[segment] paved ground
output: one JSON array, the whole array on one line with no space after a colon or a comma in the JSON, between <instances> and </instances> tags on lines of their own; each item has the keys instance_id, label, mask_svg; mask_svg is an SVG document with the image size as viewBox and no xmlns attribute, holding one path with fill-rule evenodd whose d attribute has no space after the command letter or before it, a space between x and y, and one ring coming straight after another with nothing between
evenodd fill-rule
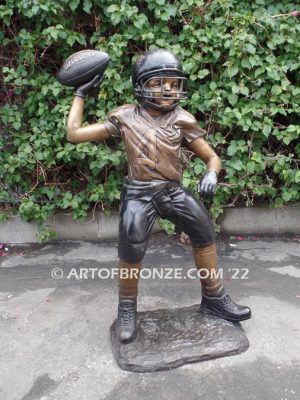
<instances>
[{"instance_id":1,"label":"paved ground","mask_svg":"<svg viewBox=\"0 0 300 400\"><path fill-rule=\"evenodd\" d=\"M300 301L300 238L248 238L244 240L218 240L219 261L227 288L233 298L242 304L252 306L253 318L242 325L250 341L250 347L248 351L240 355L189 365L167 372L140 374L122 371L114 361L110 347L109 328L114 319L117 302L116 278L104 279L116 265L117 254L114 242L99 243L83 242L61 242L50 244L8 248L8 255L0 258L0 400L98 400L102 399L111 400L205 399L216 400L295 400L300 398L300 339L299 305ZM197 279L147 279L141 280L139 305L141 310L184 306L199 303L201 298ZM154 236L145 260L145 271L155 266L186 271L193 267L190 248L163 236Z\"/></svg>"}]
</instances>

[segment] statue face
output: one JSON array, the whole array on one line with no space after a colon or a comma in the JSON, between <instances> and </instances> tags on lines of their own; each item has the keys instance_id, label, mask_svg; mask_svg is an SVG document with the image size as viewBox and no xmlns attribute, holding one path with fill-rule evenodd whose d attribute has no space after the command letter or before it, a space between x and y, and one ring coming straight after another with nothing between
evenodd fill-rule
<instances>
[{"instance_id":1,"label":"statue face","mask_svg":"<svg viewBox=\"0 0 300 400\"><path fill-rule=\"evenodd\" d=\"M148 80L146 84L147 84L147 88L151 94L152 101L162 107L168 107L173 105L178 99L178 95L182 90L180 83L180 79L173 77L166 77L160 76L162 77L154 77Z\"/></svg>"}]
</instances>

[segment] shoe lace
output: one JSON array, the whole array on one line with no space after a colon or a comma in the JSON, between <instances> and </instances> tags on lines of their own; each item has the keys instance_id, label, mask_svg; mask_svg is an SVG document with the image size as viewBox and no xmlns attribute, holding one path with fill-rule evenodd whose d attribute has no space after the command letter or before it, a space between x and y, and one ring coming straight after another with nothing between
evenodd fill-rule
<instances>
[{"instance_id":1,"label":"shoe lace","mask_svg":"<svg viewBox=\"0 0 300 400\"><path fill-rule=\"evenodd\" d=\"M121 320L123 325L130 325L131 323L134 319L135 314L135 310L131 309L123 309L121 315Z\"/></svg>"},{"instance_id":2,"label":"shoe lace","mask_svg":"<svg viewBox=\"0 0 300 400\"><path fill-rule=\"evenodd\" d=\"M226 308L233 310L235 308L235 304L234 303L228 294L226 294L223 299L223 303Z\"/></svg>"}]
</instances>

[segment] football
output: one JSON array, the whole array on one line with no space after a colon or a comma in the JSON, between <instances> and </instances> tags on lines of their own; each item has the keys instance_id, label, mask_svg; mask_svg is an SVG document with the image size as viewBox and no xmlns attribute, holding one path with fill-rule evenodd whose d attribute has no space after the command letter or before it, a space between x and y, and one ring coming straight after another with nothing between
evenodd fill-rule
<instances>
[{"instance_id":1,"label":"football","mask_svg":"<svg viewBox=\"0 0 300 400\"><path fill-rule=\"evenodd\" d=\"M110 59L107 53L95 50L86 49L75 53L68 57L62 66L58 73L57 77L60 83L66 86L77 87L93 79L97 75L102 76L109 63Z\"/></svg>"}]
</instances>

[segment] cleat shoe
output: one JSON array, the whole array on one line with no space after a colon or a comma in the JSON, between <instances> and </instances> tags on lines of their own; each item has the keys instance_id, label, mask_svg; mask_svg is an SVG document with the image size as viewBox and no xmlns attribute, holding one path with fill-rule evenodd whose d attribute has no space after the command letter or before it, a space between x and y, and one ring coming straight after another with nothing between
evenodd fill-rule
<instances>
[{"instance_id":1,"label":"cleat shoe","mask_svg":"<svg viewBox=\"0 0 300 400\"><path fill-rule=\"evenodd\" d=\"M137 325L136 321L137 315L137 308L136 301L132 300L120 300L118 307L118 313L116 327L116 331L118 339L122 342L126 343L130 343L135 339L137 332Z\"/></svg>"},{"instance_id":2,"label":"cleat shoe","mask_svg":"<svg viewBox=\"0 0 300 400\"><path fill-rule=\"evenodd\" d=\"M251 309L248 307L239 305L232 301L230 297L225 291L224 287L223 287L216 296L209 296L203 293L202 294L202 303L201 301L200 311L205 314L215 316L226 320L232 322L237 322L245 320L251 318Z\"/></svg>"}]
</instances>

